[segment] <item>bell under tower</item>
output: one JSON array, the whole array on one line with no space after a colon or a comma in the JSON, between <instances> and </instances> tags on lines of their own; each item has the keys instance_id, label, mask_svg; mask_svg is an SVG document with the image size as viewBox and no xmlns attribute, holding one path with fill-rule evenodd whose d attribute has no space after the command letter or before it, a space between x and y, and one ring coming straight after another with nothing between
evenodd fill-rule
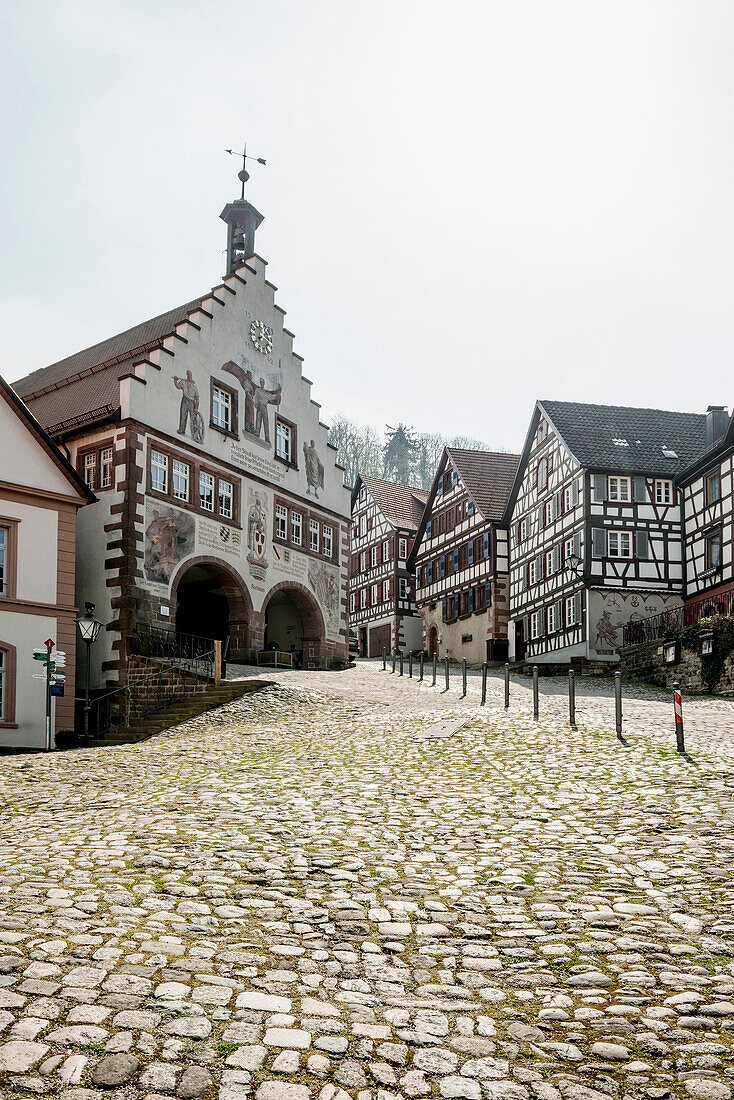
<instances>
[{"instance_id":1,"label":"bell under tower","mask_svg":"<svg viewBox=\"0 0 734 1100\"><path fill-rule=\"evenodd\" d=\"M238 175L241 185L241 198L227 204L219 216L228 225L227 249L227 275L231 275L236 269L244 264L254 253L255 232L263 220L263 216L245 197L245 186L249 176L247 169L247 159L266 165L265 159L248 156L246 144L241 154L232 149L225 150L231 155L241 157L244 165Z\"/></svg>"}]
</instances>

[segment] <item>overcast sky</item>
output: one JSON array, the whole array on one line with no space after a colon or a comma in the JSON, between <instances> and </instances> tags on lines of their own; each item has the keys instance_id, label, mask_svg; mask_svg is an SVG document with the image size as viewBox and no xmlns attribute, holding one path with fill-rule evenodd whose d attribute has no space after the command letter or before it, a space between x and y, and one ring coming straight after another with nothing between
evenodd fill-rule
<instances>
[{"instance_id":1,"label":"overcast sky","mask_svg":"<svg viewBox=\"0 0 734 1100\"><path fill-rule=\"evenodd\" d=\"M708 403L728 403L734 351L734 6L726 0L433 1L429 0L26 0L3 8L0 55L3 119L0 227L0 370L10 381L202 293L223 275L225 227L217 215L237 193L236 164L222 149L243 142L269 164L253 169L248 195L265 215L256 248L265 259L325 419L340 411L379 427L403 419L420 430L470 434L498 446L520 449L536 396L702 411Z\"/></svg>"}]
</instances>

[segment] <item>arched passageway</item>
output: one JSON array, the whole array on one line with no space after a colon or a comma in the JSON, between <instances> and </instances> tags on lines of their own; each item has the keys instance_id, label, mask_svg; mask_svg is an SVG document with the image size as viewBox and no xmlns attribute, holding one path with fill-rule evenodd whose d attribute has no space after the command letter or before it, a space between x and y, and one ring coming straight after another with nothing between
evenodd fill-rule
<instances>
[{"instance_id":1,"label":"arched passageway","mask_svg":"<svg viewBox=\"0 0 734 1100\"><path fill-rule=\"evenodd\" d=\"M252 618L252 602L246 587L240 578L227 566L220 562L206 559L195 559L184 564L178 575L172 579L172 601L175 605L175 627L177 633L229 641L229 659L235 661L249 660L250 622Z\"/></svg>"},{"instance_id":2,"label":"arched passageway","mask_svg":"<svg viewBox=\"0 0 734 1100\"><path fill-rule=\"evenodd\" d=\"M276 649L293 655L295 665L306 668L324 667L327 655L324 619L316 600L306 589L296 584L280 583L269 593L263 605L265 649Z\"/></svg>"}]
</instances>

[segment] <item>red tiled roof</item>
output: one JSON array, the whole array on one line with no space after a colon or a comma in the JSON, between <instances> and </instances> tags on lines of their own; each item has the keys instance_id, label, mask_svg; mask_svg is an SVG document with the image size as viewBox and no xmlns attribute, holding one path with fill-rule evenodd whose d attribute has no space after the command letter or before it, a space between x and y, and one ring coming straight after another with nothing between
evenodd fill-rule
<instances>
[{"instance_id":1,"label":"red tiled roof","mask_svg":"<svg viewBox=\"0 0 734 1100\"><path fill-rule=\"evenodd\" d=\"M388 520L393 526L413 532L418 528L428 495L427 491L413 487L365 475L361 479Z\"/></svg>"}]
</instances>

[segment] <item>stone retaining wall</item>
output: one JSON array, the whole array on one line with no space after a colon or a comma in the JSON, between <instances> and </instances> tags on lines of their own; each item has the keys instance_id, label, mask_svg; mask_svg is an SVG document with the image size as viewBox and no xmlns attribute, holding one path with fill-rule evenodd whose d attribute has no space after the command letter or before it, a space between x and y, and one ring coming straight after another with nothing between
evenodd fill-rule
<instances>
[{"instance_id":1,"label":"stone retaining wall","mask_svg":"<svg viewBox=\"0 0 734 1100\"><path fill-rule=\"evenodd\" d=\"M684 693L693 695L710 693L702 675L702 659L697 652L681 647L679 661L671 666L663 663L663 640L657 639L623 647L620 651L620 668L624 677L670 689L675 681L679 682ZM734 698L734 661L732 655L726 659L722 673L714 687L714 693Z\"/></svg>"}]
</instances>

